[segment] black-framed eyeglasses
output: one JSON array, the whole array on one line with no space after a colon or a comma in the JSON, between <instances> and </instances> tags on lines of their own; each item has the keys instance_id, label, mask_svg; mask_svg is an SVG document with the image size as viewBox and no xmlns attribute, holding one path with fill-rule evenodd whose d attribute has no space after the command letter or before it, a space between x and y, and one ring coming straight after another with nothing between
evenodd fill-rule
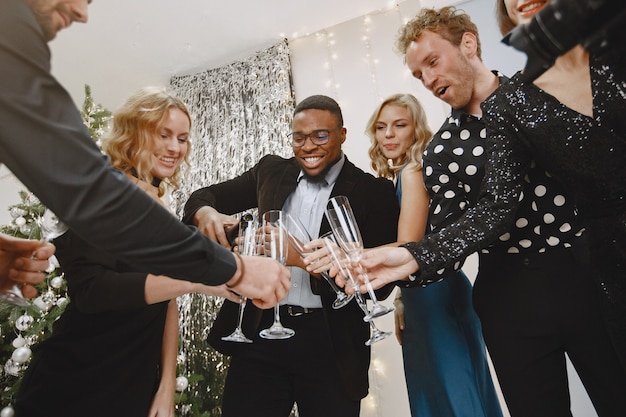
<instances>
[{"instance_id":1,"label":"black-framed eyeglasses","mask_svg":"<svg viewBox=\"0 0 626 417\"><path fill-rule=\"evenodd\" d=\"M308 137L314 145L322 145L326 144L329 140L331 132L339 129L342 127L338 127L331 130L325 129L315 130L308 134L306 134L299 132L293 132L288 135L288 137L290 140L292 147L302 147L305 143Z\"/></svg>"}]
</instances>

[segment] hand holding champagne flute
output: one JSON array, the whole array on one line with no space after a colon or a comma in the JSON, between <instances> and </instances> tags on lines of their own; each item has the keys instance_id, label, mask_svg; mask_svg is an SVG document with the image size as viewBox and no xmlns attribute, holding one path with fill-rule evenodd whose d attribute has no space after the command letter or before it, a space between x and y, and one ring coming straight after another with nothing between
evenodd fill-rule
<instances>
[{"instance_id":1,"label":"hand holding champagne flute","mask_svg":"<svg viewBox=\"0 0 626 417\"><path fill-rule=\"evenodd\" d=\"M283 211L277 210L271 210L263 214L262 232L263 238L263 248L265 256L270 257L285 266L287 260L289 243L286 231L288 228L288 219ZM280 320L279 303L274 306L274 321L271 327L263 330L259 333L262 338L269 339L286 339L291 337L295 334L294 330L283 326Z\"/></svg>"},{"instance_id":2,"label":"hand holding champagne flute","mask_svg":"<svg viewBox=\"0 0 626 417\"><path fill-rule=\"evenodd\" d=\"M235 248L239 254L246 256L252 256L257 255L258 249L258 230L257 223L251 213L245 213L242 217L239 226L238 235L236 239L236 244ZM240 301L237 326L234 331L230 335L222 337L222 340L243 343L252 343L252 340L245 336L242 329L243 316L246 304L247 298L240 295Z\"/></svg>"},{"instance_id":3,"label":"hand holding champagne flute","mask_svg":"<svg viewBox=\"0 0 626 417\"><path fill-rule=\"evenodd\" d=\"M346 253L341 248L337 246L334 236L331 234L324 237L323 238L324 245L328 251L328 253L332 260L333 265L337 268L339 274L341 274L345 280L347 285L351 285L354 289L358 286L351 273L348 265L350 261ZM372 318L367 319L370 314L367 308L366 301L362 294L357 289L355 293L355 297L359 306L365 314L364 320L369 322L371 333L371 337L365 343L367 346L384 339L393 333L382 331L376 327Z\"/></svg>"},{"instance_id":4,"label":"hand holding champagne flute","mask_svg":"<svg viewBox=\"0 0 626 417\"><path fill-rule=\"evenodd\" d=\"M44 242L49 242L66 232L68 228L64 223L60 221L56 215L51 210L46 209L41 217L36 221L40 227L42 240ZM23 296L21 288L17 283L4 293L0 294L0 301L2 301L19 306L26 306L30 305L30 301ZM33 252L31 258L35 258L35 252Z\"/></svg>"},{"instance_id":5,"label":"hand holding champagne flute","mask_svg":"<svg viewBox=\"0 0 626 417\"><path fill-rule=\"evenodd\" d=\"M290 246L292 248L296 251L301 258L303 258L314 251L313 249L307 249L304 244L311 242L311 237L307 230L298 218L287 214L289 221L290 230L287 230ZM328 283L336 294L336 298L332 305L333 309L338 309L348 304L354 297L353 295L348 295L338 288L333 279L328 274L326 270L319 273ZM321 239L333 232L329 232L320 237Z\"/></svg>"},{"instance_id":6,"label":"hand holding champagne flute","mask_svg":"<svg viewBox=\"0 0 626 417\"><path fill-rule=\"evenodd\" d=\"M370 283L365 269L361 266L360 261L363 255L363 242L359 228L347 197L343 196L337 196L332 198L328 202L326 212L326 216L330 224L337 242L348 255L350 259L362 278L364 282L373 305L372 309L366 317L369 319L387 314L393 311L394 307L389 307L379 303L372 287Z\"/></svg>"}]
</instances>

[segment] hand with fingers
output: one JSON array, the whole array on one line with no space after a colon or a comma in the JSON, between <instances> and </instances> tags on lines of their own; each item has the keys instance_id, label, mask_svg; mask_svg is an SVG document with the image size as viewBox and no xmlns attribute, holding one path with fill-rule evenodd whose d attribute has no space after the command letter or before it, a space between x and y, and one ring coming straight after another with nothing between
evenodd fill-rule
<instances>
[{"instance_id":1,"label":"hand with fingers","mask_svg":"<svg viewBox=\"0 0 626 417\"><path fill-rule=\"evenodd\" d=\"M23 239L10 236L4 234L0 234L0 292L4 292L17 284L21 287L25 297L32 298L37 295L37 290L33 287L45 279L45 270L49 267L49 263L48 259L53 255L56 249L53 244L36 240Z\"/></svg>"},{"instance_id":2,"label":"hand with fingers","mask_svg":"<svg viewBox=\"0 0 626 417\"><path fill-rule=\"evenodd\" d=\"M236 217L223 214L212 207L208 206L204 206L197 211L194 215L194 223L200 232L221 245L229 249L232 247L227 236L228 231L236 227L238 220Z\"/></svg>"}]
</instances>

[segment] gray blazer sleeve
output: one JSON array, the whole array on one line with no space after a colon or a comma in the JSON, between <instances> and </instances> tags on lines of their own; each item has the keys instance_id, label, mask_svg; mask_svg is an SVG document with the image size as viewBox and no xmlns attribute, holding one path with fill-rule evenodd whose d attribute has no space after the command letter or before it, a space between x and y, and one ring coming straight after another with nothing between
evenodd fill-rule
<instances>
[{"instance_id":1,"label":"gray blazer sleeve","mask_svg":"<svg viewBox=\"0 0 626 417\"><path fill-rule=\"evenodd\" d=\"M135 186L122 174L112 168L93 142L71 97L50 73L50 52L32 12L23 0L3 0L0 4L0 159L26 187L86 241L138 267L142 271L216 285L228 281L237 269L233 254L203 236L195 229L182 225L177 219Z\"/></svg>"}]
</instances>

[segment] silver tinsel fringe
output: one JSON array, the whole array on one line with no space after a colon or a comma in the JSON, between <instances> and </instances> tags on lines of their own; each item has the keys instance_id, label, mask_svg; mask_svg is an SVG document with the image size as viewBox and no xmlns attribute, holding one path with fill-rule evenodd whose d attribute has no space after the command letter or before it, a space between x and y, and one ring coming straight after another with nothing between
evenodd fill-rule
<instances>
[{"instance_id":1,"label":"silver tinsel fringe","mask_svg":"<svg viewBox=\"0 0 626 417\"><path fill-rule=\"evenodd\" d=\"M199 188L230 179L249 169L263 156L270 153L289 157L293 154L287 138L290 129L294 102L288 44L284 41L238 62L192 75L173 77L170 81L170 90L188 105L193 121L190 166L183 169L181 188L172 195L170 206L178 216L182 216L183 207L191 192ZM224 358L206 343L207 334L221 306L221 300L199 294L189 294L178 298L179 310L179 321L182 343L181 359L187 372L202 369L214 368L218 373L225 370ZM219 394L211 392L211 385L189 384L189 394L194 397Z\"/></svg>"}]
</instances>

